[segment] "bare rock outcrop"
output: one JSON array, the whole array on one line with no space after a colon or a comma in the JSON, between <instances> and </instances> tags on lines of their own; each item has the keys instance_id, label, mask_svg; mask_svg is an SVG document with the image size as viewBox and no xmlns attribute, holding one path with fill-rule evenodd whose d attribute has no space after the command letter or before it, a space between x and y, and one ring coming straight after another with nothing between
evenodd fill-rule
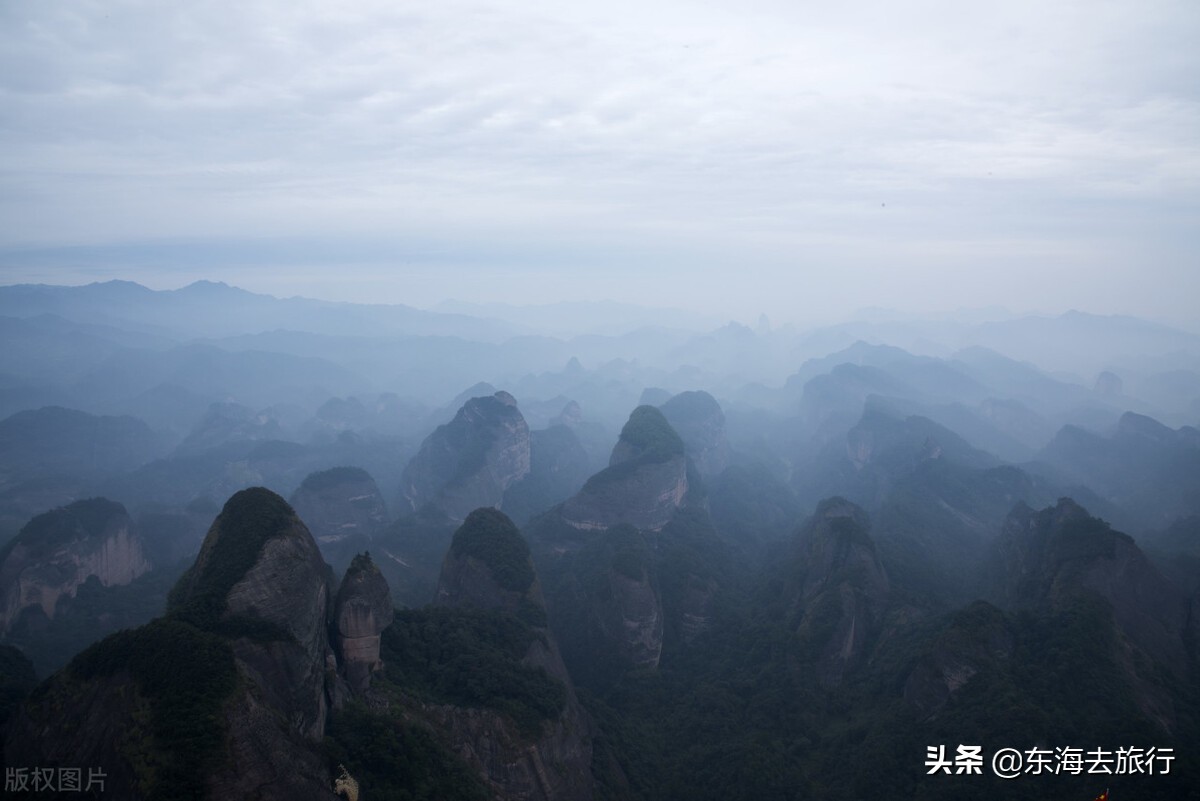
<instances>
[{"instance_id":1,"label":"bare rock outcrop","mask_svg":"<svg viewBox=\"0 0 1200 801\"><path fill-rule=\"evenodd\" d=\"M0 597L4 606L0 610L0 631L7 631L24 609L36 607L33 611L53 620L58 600L64 596L74 597L77 588L91 576L96 576L104 586L127 584L152 568L143 550L143 544L123 506L102 497L76 502L40 515L29 522L0 553Z\"/></svg>"},{"instance_id":2,"label":"bare rock outcrop","mask_svg":"<svg viewBox=\"0 0 1200 801\"><path fill-rule=\"evenodd\" d=\"M169 612L202 628L230 636L241 669L268 704L283 712L292 730L311 742L319 741L323 735L327 713L325 669L334 660L325 626L330 604L331 575L311 535L290 506L276 494L263 488L251 488L232 495L209 531L196 562L172 593Z\"/></svg>"},{"instance_id":3,"label":"bare rock outcrop","mask_svg":"<svg viewBox=\"0 0 1200 801\"><path fill-rule=\"evenodd\" d=\"M878 633L890 586L869 534L869 524L865 512L842 497L824 500L801 530L798 540L798 570L792 579L793 595L792 607L801 637L816 653L819 674L826 685L839 684L845 672L862 661L871 643Z\"/></svg>"},{"instance_id":4,"label":"bare rock outcrop","mask_svg":"<svg viewBox=\"0 0 1200 801\"><path fill-rule=\"evenodd\" d=\"M337 647L341 657L340 666L343 675L353 691L361 693L369 687L371 675L383 668L380 653L380 635L393 622L394 610L388 584L368 553L355 557L347 571L338 591L334 614L338 639Z\"/></svg>"},{"instance_id":5,"label":"bare rock outcrop","mask_svg":"<svg viewBox=\"0 0 1200 801\"><path fill-rule=\"evenodd\" d=\"M471 398L460 409L452 421L439 427L426 438L417 454L406 467L402 482L402 494L411 512L431 503L454 520L464 520L471 510L482 507L500 507L506 489L530 472L530 431L513 398L508 392L500 391L491 396Z\"/></svg>"},{"instance_id":6,"label":"bare rock outcrop","mask_svg":"<svg viewBox=\"0 0 1200 801\"><path fill-rule=\"evenodd\" d=\"M330 574L309 532L284 499L264 488L251 488L231 496L208 532L196 562L171 591L167 615L137 629L123 630L90 647L48 681L45 693L26 704L10 722L4 751L27 764L99 764L112 779L105 789L116 797L140 800L160 797L255 798L270 801L300 798L334 801L328 764L320 750L328 712L327 668L336 663L327 637ZM62 727L64 714L76 724Z\"/></svg>"},{"instance_id":7,"label":"bare rock outcrop","mask_svg":"<svg viewBox=\"0 0 1200 801\"><path fill-rule=\"evenodd\" d=\"M552 633L547 627L545 603L527 545L512 521L496 509L480 508L470 514L456 533L445 561L434 601L435 605L501 611L513 615L534 629L535 635L520 663L542 670L565 687L565 702L559 715L544 724L535 738L521 732L511 721L493 711L440 705L430 712L449 733L458 754L478 771L498 798L540 800L593 798L591 775L593 724L579 703Z\"/></svg>"},{"instance_id":8,"label":"bare rock outcrop","mask_svg":"<svg viewBox=\"0 0 1200 801\"><path fill-rule=\"evenodd\" d=\"M683 442L658 409L650 406L640 406L633 411L613 450L609 466L589 479L578 493L561 506L561 518L574 528L583 530L604 529L625 522L644 530L660 530L683 504L688 491L687 464Z\"/></svg>"}]
</instances>

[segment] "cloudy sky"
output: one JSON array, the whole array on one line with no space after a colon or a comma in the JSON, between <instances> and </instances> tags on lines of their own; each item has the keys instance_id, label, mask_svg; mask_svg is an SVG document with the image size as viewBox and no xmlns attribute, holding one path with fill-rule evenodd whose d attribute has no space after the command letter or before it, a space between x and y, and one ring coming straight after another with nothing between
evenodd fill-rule
<instances>
[{"instance_id":1,"label":"cloudy sky","mask_svg":"<svg viewBox=\"0 0 1200 801\"><path fill-rule=\"evenodd\" d=\"M875 305L922 312L999 304L1016 310L1134 312L1200 328L1200 6L1193 0L1006 0L1002 2L592 2L154 2L0 2L0 282L79 283L120 277L167 289L205 277L275 294L430 305L442 300L528 302L604 298L801 321Z\"/></svg>"}]
</instances>

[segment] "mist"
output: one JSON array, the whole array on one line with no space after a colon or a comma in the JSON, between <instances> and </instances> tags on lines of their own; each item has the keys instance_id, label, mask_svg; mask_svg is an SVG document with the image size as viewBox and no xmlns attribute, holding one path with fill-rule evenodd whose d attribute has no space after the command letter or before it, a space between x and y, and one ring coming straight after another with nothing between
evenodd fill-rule
<instances>
[{"instance_id":1,"label":"mist","mask_svg":"<svg viewBox=\"0 0 1200 801\"><path fill-rule=\"evenodd\" d=\"M972 8L950 3L621 3L589 8L540 3L165 4L85 2L0 5L0 725L8 793L92 790L119 798L401 798L596 801L770 799L1194 797L1200 778L1200 512L1200 158L1200 14L1174 0L1028 3ZM994 757L1016 754L1027 769L1006 776Z\"/></svg>"}]
</instances>

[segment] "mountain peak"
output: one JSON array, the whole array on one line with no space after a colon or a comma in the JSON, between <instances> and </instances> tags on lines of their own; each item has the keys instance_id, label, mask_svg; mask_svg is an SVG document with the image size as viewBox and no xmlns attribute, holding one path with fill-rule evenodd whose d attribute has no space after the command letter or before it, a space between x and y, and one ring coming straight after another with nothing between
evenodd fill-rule
<instances>
[{"instance_id":1,"label":"mountain peak","mask_svg":"<svg viewBox=\"0 0 1200 801\"><path fill-rule=\"evenodd\" d=\"M309 622L295 619L294 614L307 605L300 596L311 596L312 586L297 571L297 565L281 564L283 572L275 576L269 563L298 557L320 576L324 565L314 540L292 508L283 498L263 487L253 487L234 494L226 503L206 536L194 566L179 581L171 593L169 612L202 628L222 628L231 616L240 618L244 615L289 629L310 627ZM261 583L262 573L281 580L268 586ZM299 602L300 609L291 608L292 601Z\"/></svg>"},{"instance_id":2,"label":"mountain peak","mask_svg":"<svg viewBox=\"0 0 1200 801\"><path fill-rule=\"evenodd\" d=\"M643 457L653 461L663 461L684 453L684 442L660 410L650 405L643 405L634 409L620 434L619 439L610 459L610 465Z\"/></svg>"}]
</instances>

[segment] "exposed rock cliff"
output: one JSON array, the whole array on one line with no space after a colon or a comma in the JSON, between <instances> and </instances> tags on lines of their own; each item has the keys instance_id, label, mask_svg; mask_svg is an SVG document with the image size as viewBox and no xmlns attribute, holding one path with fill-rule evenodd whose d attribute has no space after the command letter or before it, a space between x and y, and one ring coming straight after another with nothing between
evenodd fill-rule
<instances>
[{"instance_id":1,"label":"exposed rock cliff","mask_svg":"<svg viewBox=\"0 0 1200 801\"><path fill-rule=\"evenodd\" d=\"M0 553L0 593L3 603L0 631L7 631L24 609L53 620L58 600L64 596L74 597L78 587L93 575L105 586L127 584L151 568L144 553L143 545L122 505L102 498L92 498L42 514L30 521Z\"/></svg>"},{"instance_id":2,"label":"exposed rock cliff","mask_svg":"<svg viewBox=\"0 0 1200 801\"><path fill-rule=\"evenodd\" d=\"M387 513L383 497L373 479L364 469L352 467L339 467L308 475L292 496L291 503L312 534L327 561L337 569L348 566L354 555L370 548L374 537L382 531L387 523Z\"/></svg>"},{"instance_id":3,"label":"exposed rock cliff","mask_svg":"<svg viewBox=\"0 0 1200 801\"><path fill-rule=\"evenodd\" d=\"M587 545L576 557L571 579L559 599L570 625L558 626L569 638L572 662L591 683L606 678L603 674L635 668L656 668L663 649L664 617L661 599L656 585L653 558L643 535L631 525L616 525Z\"/></svg>"},{"instance_id":4,"label":"exposed rock cliff","mask_svg":"<svg viewBox=\"0 0 1200 801\"><path fill-rule=\"evenodd\" d=\"M344 677L354 691L362 693L369 686L371 675L382 668L380 656L380 634L393 622L394 610L387 582L367 553L353 559L339 588L334 613L338 636L338 650L341 656L340 665Z\"/></svg>"},{"instance_id":5,"label":"exposed rock cliff","mask_svg":"<svg viewBox=\"0 0 1200 801\"><path fill-rule=\"evenodd\" d=\"M254 488L232 495L209 531L196 562L173 592L169 612L200 627L236 636L234 651L268 700L287 712L287 718L298 732L314 741L322 736L326 714L324 669L332 657L325 626L330 598L330 572L308 530L285 501L265 488Z\"/></svg>"},{"instance_id":6,"label":"exposed rock cliff","mask_svg":"<svg viewBox=\"0 0 1200 801\"><path fill-rule=\"evenodd\" d=\"M612 453L609 467L589 479L579 493L566 501L561 508L562 519L576 529L603 529L624 522L645 530L660 530L683 503L688 491L687 466L683 442L659 410L649 406L639 406L630 416Z\"/></svg>"},{"instance_id":7,"label":"exposed rock cliff","mask_svg":"<svg viewBox=\"0 0 1200 801\"><path fill-rule=\"evenodd\" d=\"M327 636L329 575L311 535L282 498L260 487L234 494L213 523L196 562L173 590L167 616L140 628L117 633L83 652L14 718L6 742L6 752L26 764L102 765L112 781L105 789L116 797L135 799L173 797L288 799L333 799L328 767L319 751L327 714L326 668L335 664ZM63 709L78 725L61 727Z\"/></svg>"},{"instance_id":8,"label":"exposed rock cliff","mask_svg":"<svg viewBox=\"0 0 1200 801\"><path fill-rule=\"evenodd\" d=\"M578 702L554 639L547 627L544 598L525 542L514 525L503 513L485 507L472 512L457 532L445 561L435 600L436 605L461 608L502 611L518 618L536 633L520 663L543 671L564 685L566 696L561 713L541 727L537 737L530 738L498 713L443 705L431 712L450 733L459 755L475 766L498 797L516 799L591 799L592 724Z\"/></svg>"},{"instance_id":9,"label":"exposed rock cliff","mask_svg":"<svg viewBox=\"0 0 1200 801\"><path fill-rule=\"evenodd\" d=\"M832 685L839 683L844 673L863 659L872 640L877 634L889 590L889 580L878 559L865 513L857 506L839 497L822 502L799 534L796 572L792 579L793 613L799 618L798 629L802 639L814 650L822 682Z\"/></svg>"},{"instance_id":10,"label":"exposed rock cliff","mask_svg":"<svg viewBox=\"0 0 1200 801\"><path fill-rule=\"evenodd\" d=\"M490 396L472 398L465 403L450 423L440 426L425 439L418 453L405 469L401 492L414 512L430 502L455 520L463 520L472 509L486 506L499 507L507 488L530 471L530 433L513 397L502 391Z\"/></svg>"}]
</instances>

